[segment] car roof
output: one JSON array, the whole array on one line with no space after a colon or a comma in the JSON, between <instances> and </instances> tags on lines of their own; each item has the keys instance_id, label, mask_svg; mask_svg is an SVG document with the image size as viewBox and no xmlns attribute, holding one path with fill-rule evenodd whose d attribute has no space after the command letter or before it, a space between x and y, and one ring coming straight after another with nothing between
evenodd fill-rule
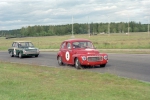
<instances>
[{"instance_id":1,"label":"car roof","mask_svg":"<svg viewBox=\"0 0 150 100\"><path fill-rule=\"evenodd\" d=\"M15 42L19 42L17 43L24 42L32 42L30 41L13 41Z\"/></svg>"},{"instance_id":2,"label":"car roof","mask_svg":"<svg viewBox=\"0 0 150 100\"><path fill-rule=\"evenodd\" d=\"M69 40L65 40L65 42L74 42L81 41L79 42L85 41L92 42L90 40L86 39L67 39Z\"/></svg>"}]
</instances>

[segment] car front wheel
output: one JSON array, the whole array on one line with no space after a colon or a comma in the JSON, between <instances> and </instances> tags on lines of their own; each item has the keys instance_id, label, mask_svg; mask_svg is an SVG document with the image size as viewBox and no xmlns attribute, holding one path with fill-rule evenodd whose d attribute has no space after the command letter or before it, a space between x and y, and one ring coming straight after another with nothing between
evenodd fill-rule
<instances>
[{"instance_id":1,"label":"car front wheel","mask_svg":"<svg viewBox=\"0 0 150 100\"><path fill-rule=\"evenodd\" d=\"M58 57L58 63L61 67L63 64L62 59L59 55Z\"/></svg>"},{"instance_id":2,"label":"car front wheel","mask_svg":"<svg viewBox=\"0 0 150 100\"><path fill-rule=\"evenodd\" d=\"M38 57L38 55L35 55L35 57Z\"/></svg>"},{"instance_id":3,"label":"car front wheel","mask_svg":"<svg viewBox=\"0 0 150 100\"><path fill-rule=\"evenodd\" d=\"M81 69L81 65L77 57L75 60L75 68L77 69Z\"/></svg>"},{"instance_id":4,"label":"car front wheel","mask_svg":"<svg viewBox=\"0 0 150 100\"><path fill-rule=\"evenodd\" d=\"M107 64L104 64L100 65L100 67L105 67L106 65Z\"/></svg>"},{"instance_id":5,"label":"car front wheel","mask_svg":"<svg viewBox=\"0 0 150 100\"><path fill-rule=\"evenodd\" d=\"M19 58L22 58L22 54L20 53L18 54Z\"/></svg>"}]
</instances>

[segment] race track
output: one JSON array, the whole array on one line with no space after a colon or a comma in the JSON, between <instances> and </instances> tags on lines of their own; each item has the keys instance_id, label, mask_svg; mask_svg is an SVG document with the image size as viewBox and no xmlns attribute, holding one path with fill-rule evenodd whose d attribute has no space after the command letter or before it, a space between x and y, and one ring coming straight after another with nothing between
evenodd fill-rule
<instances>
[{"instance_id":1,"label":"race track","mask_svg":"<svg viewBox=\"0 0 150 100\"><path fill-rule=\"evenodd\" d=\"M108 54L109 58L109 61L105 68L96 68L98 67L92 68L88 68L82 69L80 70L84 70L91 71L101 73L106 73L104 72L115 74L119 76L129 78L136 79L148 82L150 82L150 54ZM8 53L9 52L0 52L0 61L4 61L8 62L17 63L30 64L44 66L53 67L72 68L76 69L74 67L70 66L59 66L57 62L56 55L58 53L54 52L41 52L41 53L38 58L31 57L25 58L19 59L21 58L15 57L10 57Z\"/></svg>"}]
</instances>

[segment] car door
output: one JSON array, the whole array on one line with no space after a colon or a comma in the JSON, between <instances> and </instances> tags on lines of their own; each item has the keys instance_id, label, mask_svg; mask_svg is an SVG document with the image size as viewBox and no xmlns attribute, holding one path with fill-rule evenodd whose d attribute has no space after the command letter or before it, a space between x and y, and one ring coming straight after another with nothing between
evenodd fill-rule
<instances>
[{"instance_id":1,"label":"car door","mask_svg":"<svg viewBox=\"0 0 150 100\"><path fill-rule=\"evenodd\" d=\"M15 57L16 55L16 47L17 43L15 42L13 42L12 47L11 49L14 55Z\"/></svg>"},{"instance_id":2,"label":"car door","mask_svg":"<svg viewBox=\"0 0 150 100\"><path fill-rule=\"evenodd\" d=\"M16 42L14 46L14 55L17 56L18 54L18 43Z\"/></svg>"},{"instance_id":3,"label":"car door","mask_svg":"<svg viewBox=\"0 0 150 100\"><path fill-rule=\"evenodd\" d=\"M72 51L72 46L70 42L65 43L67 44L67 48L65 54L66 62L69 64L73 64L73 60L72 55L73 54Z\"/></svg>"},{"instance_id":4,"label":"car door","mask_svg":"<svg viewBox=\"0 0 150 100\"><path fill-rule=\"evenodd\" d=\"M13 56L14 55L14 51L15 43L14 41L11 46L8 50L9 50L9 54L10 52Z\"/></svg>"},{"instance_id":5,"label":"car door","mask_svg":"<svg viewBox=\"0 0 150 100\"><path fill-rule=\"evenodd\" d=\"M66 44L66 42L63 42L61 46L61 53L62 61L65 63L67 63L65 55L67 50L65 49L67 49Z\"/></svg>"}]
</instances>

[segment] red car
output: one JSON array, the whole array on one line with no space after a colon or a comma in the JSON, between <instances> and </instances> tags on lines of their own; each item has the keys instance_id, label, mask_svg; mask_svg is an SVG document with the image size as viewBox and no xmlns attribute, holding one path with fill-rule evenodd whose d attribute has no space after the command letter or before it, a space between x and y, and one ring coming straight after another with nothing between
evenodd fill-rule
<instances>
[{"instance_id":1,"label":"red car","mask_svg":"<svg viewBox=\"0 0 150 100\"><path fill-rule=\"evenodd\" d=\"M101 67L105 67L105 66L108 62L108 55L103 53L101 53L97 50L94 47L91 41L90 41L86 39L69 39L71 40L66 40L63 42L61 44L59 52L58 51L57 56L58 64L60 65L67 64L72 65L76 65L74 66L78 69L82 68L82 66L95 66L99 65Z\"/></svg>"}]
</instances>

